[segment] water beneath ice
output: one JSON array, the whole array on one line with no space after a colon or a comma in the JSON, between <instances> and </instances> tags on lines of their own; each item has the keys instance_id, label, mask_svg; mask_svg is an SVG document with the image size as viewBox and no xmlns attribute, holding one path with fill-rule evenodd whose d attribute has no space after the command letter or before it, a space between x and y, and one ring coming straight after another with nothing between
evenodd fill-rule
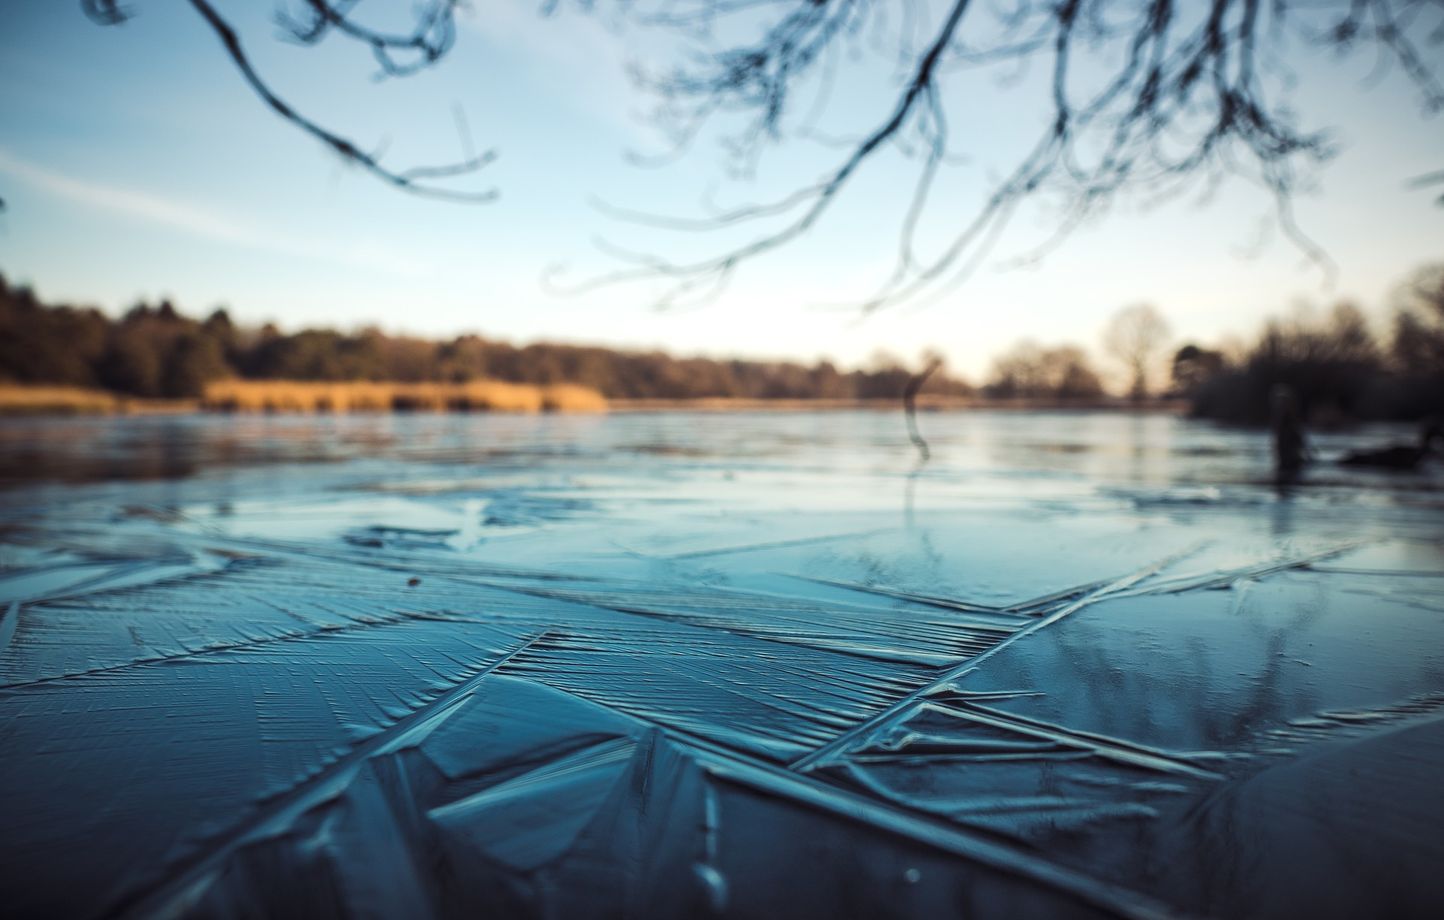
<instances>
[{"instance_id":1,"label":"water beneath ice","mask_svg":"<svg viewBox=\"0 0 1444 920\"><path fill-rule=\"evenodd\" d=\"M1437 916L1444 877L1444 462L1405 475L1348 471L1328 462L1348 447L1410 438L1390 427L1315 436L1320 461L1294 489L1270 483L1267 437L1164 416L1097 413L926 413L919 419L933 457L921 467L897 412L574 416L172 417L7 420L0 425L0 896L5 917L196 916L923 916Z\"/></svg>"}]
</instances>

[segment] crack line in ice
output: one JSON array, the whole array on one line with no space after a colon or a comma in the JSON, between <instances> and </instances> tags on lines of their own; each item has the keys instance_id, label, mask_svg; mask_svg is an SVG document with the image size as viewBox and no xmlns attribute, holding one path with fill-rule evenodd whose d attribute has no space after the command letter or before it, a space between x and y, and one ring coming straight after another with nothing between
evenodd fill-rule
<instances>
[{"instance_id":1,"label":"crack line in ice","mask_svg":"<svg viewBox=\"0 0 1444 920\"><path fill-rule=\"evenodd\" d=\"M401 749L422 738L455 714L461 704L471 698L488 675L547 635L544 630L489 662L473 666L473 673L461 675L458 683L366 739L304 779L260 803L250 815L206 841L199 842L195 851L162 869L162 875L151 883L122 894L103 915L108 916L150 916L169 913L168 908L184 907L175 903L241 845L264 836L270 827L284 824L318 804L340 793L364 763L372 757Z\"/></svg>"},{"instance_id":2,"label":"crack line in ice","mask_svg":"<svg viewBox=\"0 0 1444 920\"><path fill-rule=\"evenodd\" d=\"M18 623L20 604L18 600L10 603L4 613L0 615L0 653L4 652L15 632Z\"/></svg>"},{"instance_id":3,"label":"crack line in ice","mask_svg":"<svg viewBox=\"0 0 1444 920\"><path fill-rule=\"evenodd\" d=\"M1047 616L1014 633L991 648L948 669L924 686L899 699L890 706L789 765L794 770L807 771L830 761L857 740L895 722L917 702L945 687L967 672L974 669L978 663L1028 635L1051 625L1079 610L1105 599L1113 597L1179 560L1197 551L1197 546L1171 555L1122 577L1082 597Z\"/></svg>"},{"instance_id":4,"label":"crack line in ice","mask_svg":"<svg viewBox=\"0 0 1444 920\"><path fill-rule=\"evenodd\" d=\"M531 676L512 674L513 678L537 684L642 723L660 732L695 760L711 778L758 791L800 807L809 807L949 854L979 865L1036 883L1085 903L1134 920L1160 920L1179 916L1175 910L1140 893L1057 864L1003 842L992 840L921 811L867 796L732 747L667 724L658 723L617 706Z\"/></svg>"},{"instance_id":5,"label":"crack line in ice","mask_svg":"<svg viewBox=\"0 0 1444 920\"><path fill-rule=\"evenodd\" d=\"M878 595L961 612L998 615L1021 616L1038 613L1058 603L1069 600L1111 584L1115 579L1105 579L1080 585L1022 602L1004 605L994 605L908 591L893 587L794 575L797 579L858 592Z\"/></svg>"},{"instance_id":6,"label":"crack line in ice","mask_svg":"<svg viewBox=\"0 0 1444 920\"><path fill-rule=\"evenodd\" d=\"M749 544L745 544L667 554L657 557L662 559L680 560L749 552L763 550L815 544L853 538L864 538L897 531L895 527L869 529L868 530Z\"/></svg>"},{"instance_id":7,"label":"crack line in ice","mask_svg":"<svg viewBox=\"0 0 1444 920\"><path fill-rule=\"evenodd\" d=\"M1099 802L1059 795L1035 795L969 796L952 800L923 800L895 791L852 762L845 765L847 776L864 789L903 808L941 815L955 821L977 827L977 818L1045 812L1054 823L1065 815L1077 819L1095 820L1125 818L1158 818L1158 809L1140 802ZM1087 753L1075 751L1063 759L1077 760L1086 757ZM997 832L995 826L983 822L981 829Z\"/></svg>"},{"instance_id":8,"label":"crack line in ice","mask_svg":"<svg viewBox=\"0 0 1444 920\"><path fill-rule=\"evenodd\" d=\"M853 792L794 771L706 746L691 751L712 777L774 795L798 805L806 805L867 826L879 832L894 834L970 861L1044 886L1130 919L1177 917L1176 911L1137 892L1064 867L1008 845L988 839L942 820ZM696 746L689 739L683 746Z\"/></svg>"},{"instance_id":9,"label":"crack line in ice","mask_svg":"<svg viewBox=\"0 0 1444 920\"><path fill-rule=\"evenodd\" d=\"M208 559L209 553L195 553L183 562L178 559L167 559L117 565L105 571L61 587L55 592L15 598L28 604L38 604L118 592L138 588L152 587L178 581L213 575L226 571L234 560L220 558ZM136 574L152 573L155 577L145 580L124 580ZM55 566L51 571L80 567L75 565ZM28 575L46 571L41 569L23 573Z\"/></svg>"},{"instance_id":10,"label":"crack line in ice","mask_svg":"<svg viewBox=\"0 0 1444 920\"><path fill-rule=\"evenodd\" d=\"M974 704L965 704L961 707L928 701L919 707L960 719L1090 752L1100 757L1133 766L1168 773L1182 774L1201 779L1218 780L1224 776L1191 764L1185 755L1168 752L1123 740L1072 729Z\"/></svg>"},{"instance_id":11,"label":"crack line in ice","mask_svg":"<svg viewBox=\"0 0 1444 920\"><path fill-rule=\"evenodd\" d=\"M1414 570L1401 569L1397 570L1349 567L1345 566L1310 566L1310 570L1321 573L1340 574L1367 576L1444 578L1444 571Z\"/></svg>"},{"instance_id":12,"label":"crack line in ice","mask_svg":"<svg viewBox=\"0 0 1444 920\"><path fill-rule=\"evenodd\" d=\"M1279 560L1275 560L1225 571L1168 579L1130 591L1118 594L1117 597L1130 597L1154 594L1179 594L1191 591L1230 586L1239 582L1256 580L1288 570L1312 567L1313 563L1341 555L1369 544L1367 540L1358 540L1312 553Z\"/></svg>"},{"instance_id":13,"label":"crack line in ice","mask_svg":"<svg viewBox=\"0 0 1444 920\"><path fill-rule=\"evenodd\" d=\"M243 651L280 643L338 636L372 628L401 625L419 621L463 622L481 624L480 620L433 614L401 612L388 615L372 615L372 620L354 621L348 625L329 625L306 631L297 631L266 638L227 643L219 643L175 653L135 659L122 663L9 683L0 684L0 690L15 690L69 680L111 674L137 668L174 663L230 651Z\"/></svg>"},{"instance_id":14,"label":"crack line in ice","mask_svg":"<svg viewBox=\"0 0 1444 920\"><path fill-rule=\"evenodd\" d=\"M1367 709L1325 710L1312 715L1293 719L1284 725L1267 729L1261 737L1273 743L1305 744L1366 733L1378 728L1434 716L1444 709L1444 693L1430 693L1411 697L1401 701ZM1292 757L1294 751L1269 750L1265 753L1286 753Z\"/></svg>"},{"instance_id":15,"label":"crack line in ice","mask_svg":"<svg viewBox=\"0 0 1444 920\"><path fill-rule=\"evenodd\" d=\"M921 648L896 641L896 630L878 629L875 618L899 612L814 602L743 591L714 591L689 594L648 592L638 589L609 593L563 588L559 589L509 585L491 585L496 588L535 597L581 604L624 614L657 619L785 644L821 649L861 658L935 667L950 664L963 655L977 655L1013 633L1014 627L966 622L936 624L909 622L910 635L927 637L932 648ZM812 618L825 614L828 626L837 635L825 635ZM760 613L761 617L736 617L738 611ZM850 627L851 633L839 632L839 627Z\"/></svg>"},{"instance_id":16,"label":"crack line in ice","mask_svg":"<svg viewBox=\"0 0 1444 920\"><path fill-rule=\"evenodd\" d=\"M483 564L469 558L453 558L424 553L406 553L389 550L383 555L373 553L328 551L314 544L250 537L206 535L194 535L194 541L206 547L223 546L240 548L253 552L261 551L276 556L290 556L307 560L359 566L409 574L423 574L437 578L451 578L461 583L476 584L472 579L476 576L528 579L541 581L566 580L575 577L546 570L516 569Z\"/></svg>"},{"instance_id":17,"label":"crack line in ice","mask_svg":"<svg viewBox=\"0 0 1444 920\"><path fill-rule=\"evenodd\" d=\"M476 811L515 798L532 794L543 787L560 782L573 775L605 765L625 762L631 758L636 744L630 736L606 739L550 758L519 773L472 794L429 809L426 815L434 820Z\"/></svg>"}]
</instances>

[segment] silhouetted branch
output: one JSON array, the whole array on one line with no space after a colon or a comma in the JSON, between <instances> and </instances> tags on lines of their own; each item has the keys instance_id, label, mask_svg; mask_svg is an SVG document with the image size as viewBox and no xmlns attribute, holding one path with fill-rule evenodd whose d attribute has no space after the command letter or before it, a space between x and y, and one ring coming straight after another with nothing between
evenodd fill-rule
<instances>
[{"instance_id":1,"label":"silhouetted branch","mask_svg":"<svg viewBox=\"0 0 1444 920\"><path fill-rule=\"evenodd\" d=\"M905 417L909 438L919 452L919 467L930 459L930 449L926 441L921 435L916 422L916 397L929 377L935 373L944 363L940 357L932 357L922 371L910 377L904 389L903 398Z\"/></svg>"},{"instance_id":2,"label":"silhouetted branch","mask_svg":"<svg viewBox=\"0 0 1444 920\"><path fill-rule=\"evenodd\" d=\"M1331 267L1323 248L1303 234L1292 213L1292 200L1315 166L1334 152L1327 133L1298 127L1282 96L1278 75L1286 46L1370 47L1399 65L1432 113L1444 107L1444 90L1424 45L1439 45L1444 29L1423 19L1444 20L1441 0L1058 0L1054 3L1019 0L1004 10L976 9L973 0L948 0L922 42L912 38L923 17L897 30L896 51L907 67L890 108L821 178L785 194L702 217L650 214L609 206L603 210L625 221L672 231L723 232L754 222L764 228L753 237L707 257L683 262L638 252L623 260L633 267L605 280L662 280L662 305L684 292L717 287L747 261L787 246L816 227L858 175L886 146L899 149L919 162L900 227L895 267L873 295L861 302L865 310L935 294L970 273L1024 201L1041 197L1061 204L1056 231L1029 256L1036 259L1129 191L1161 200L1233 174L1257 181L1272 196L1280 231L1317 266ZM636 22L710 37L705 51L672 70L641 77L661 99L663 116L684 124L689 139L712 117L744 115L743 126L724 142L729 156L751 162L763 146L787 137L817 135L815 105L795 128L789 117L794 97L812 79L830 85L829 63L838 46L875 27L890 5L871 0L662 0L625 6ZM989 187L981 204L956 212L953 234L934 259L919 258L914 237L935 202L938 171L952 154L947 102L961 93L955 81L999 64L1027 65L1035 60L1048 66L1046 125L1016 164ZM977 145L989 142L970 125L963 135Z\"/></svg>"},{"instance_id":3,"label":"silhouetted branch","mask_svg":"<svg viewBox=\"0 0 1444 920\"><path fill-rule=\"evenodd\" d=\"M840 195L888 148L920 161L900 222L895 267L863 305L865 309L937 295L966 278L1001 236L1022 202L1043 198L1061 208L1055 232L1026 258L1037 259L1128 192L1159 200L1238 174L1257 181L1273 196L1282 233L1315 263L1328 267L1324 250L1301 232L1290 203L1315 166L1333 153L1325 132L1299 128L1283 99L1283 59L1300 43L1348 51L1364 45L1401 68L1431 114L1444 108L1434 49L1444 40L1444 0L997 0L941 0L936 8L912 0L615 0L618 11L642 27L670 30L698 42L698 51L674 67L636 75L659 98L661 122L672 129L673 149L659 159L679 156L715 120L741 118L741 127L721 140L735 174L748 175L767 146L793 137L840 143L816 126L829 105L840 59L851 66L868 51L899 68L896 95L819 178L773 198L688 218L600 205L618 219L668 230L711 233L754 223L761 231L706 258L682 261L641 253L621 256L631 268L597 280L662 280L662 305L703 291L719 291L741 264L796 242L828 216ZM987 184L980 202L951 211L952 234L933 258L920 257L915 237L937 203L940 170L958 161L955 136L980 147L994 141L974 124L951 125L949 102L963 96L958 81L1000 67L1011 67L1015 84L1035 62L1046 68L1046 124L1009 170ZM410 30L384 31L356 18L360 0L288 0L278 17L292 40L312 46L333 34L367 47L385 77L402 77L432 66L453 49L459 0L421 0ZM454 163L397 170L382 166L377 155L299 113L260 77L233 28L208 0L190 0L265 105L346 159L403 191L459 200L490 201L495 191L463 192L434 184L474 172L492 160L489 151ZM98 23L115 25L130 15L118 0L80 0L85 13ZM554 12L560 0L542 0L542 14Z\"/></svg>"},{"instance_id":4,"label":"silhouetted branch","mask_svg":"<svg viewBox=\"0 0 1444 920\"><path fill-rule=\"evenodd\" d=\"M437 180L456 178L474 173L496 159L494 150L475 155L460 123L467 155L460 161L398 170L382 165L378 154L365 151L352 140L326 128L296 110L263 80L248 56L234 27L206 0L188 0L210 27L250 87L272 111L313 137L342 158L392 186L417 195L461 202L487 202L497 198L497 190L464 191L433 184ZM350 15L359 0L300 0L302 12L295 16L282 13L279 17L295 41L314 45L332 31L367 45L387 76L406 76L434 64L451 49L455 35L455 13L460 0L430 0L417 12L415 29L409 34L387 34L357 23ZM131 14L115 0L82 0L83 10L95 23L114 26L128 19ZM397 54L412 54L410 62L398 61Z\"/></svg>"},{"instance_id":5,"label":"silhouetted branch","mask_svg":"<svg viewBox=\"0 0 1444 920\"><path fill-rule=\"evenodd\" d=\"M116 25L127 20L130 16L128 9L121 6L117 0L81 0L82 9L89 18L101 25Z\"/></svg>"},{"instance_id":6,"label":"silhouetted branch","mask_svg":"<svg viewBox=\"0 0 1444 920\"><path fill-rule=\"evenodd\" d=\"M281 10L276 17L293 39L304 44L317 44L333 30L370 47L385 76L407 76L432 65L451 49L455 38L455 14L461 0L431 0L417 11L415 28L408 34L385 33L357 23L349 15L360 0L298 0L302 11L294 16ZM398 52L415 56L411 63L399 63L395 56Z\"/></svg>"},{"instance_id":7,"label":"silhouetted branch","mask_svg":"<svg viewBox=\"0 0 1444 920\"><path fill-rule=\"evenodd\" d=\"M1444 185L1444 169L1412 178L1407 183L1408 188L1427 188L1431 186ZM1444 207L1444 193L1436 199L1436 204Z\"/></svg>"}]
</instances>

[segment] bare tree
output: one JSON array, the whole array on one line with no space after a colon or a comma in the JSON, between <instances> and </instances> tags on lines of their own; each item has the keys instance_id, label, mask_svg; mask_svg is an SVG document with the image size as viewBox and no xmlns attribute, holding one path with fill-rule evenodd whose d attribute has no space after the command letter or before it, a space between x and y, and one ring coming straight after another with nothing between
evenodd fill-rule
<instances>
[{"instance_id":1,"label":"bare tree","mask_svg":"<svg viewBox=\"0 0 1444 920\"><path fill-rule=\"evenodd\" d=\"M465 156L453 162L396 169L383 165L379 154L365 150L356 142L325 127L297 110L264 80L251 61L235 28L208 0L186 0L217 36L224 50L256 95L276 114L314 138L345 161L406 192L455 201L484 202L495 199L495 189L471 190L454 188L443 183L478 171L495 158L495 151L473 152L458 109L458 125ZM294 14L282 6L276 18L291 40L313 46L333 34L367 47L384 77L406 77L433 65L451 50L455 37L455 17L462 0L425 0L414 12L414 28L408 33L390 33L371 28L355 19L354 10L361 0L297 0ZM131 12L117 0L81 0L83 10L95 23L117 26L131 18Z\"/></svg>"},{"instance_id":2,"label":"bare tree","mask_svg":"<svg viewBox=\"0 0 1444 920\"><path fill-rule=\"evenodd\" d=\"M1419 268L1393 293L1394 325L1392 340L1393 357L1399 370L1410 376L1433 376L1444 380L1444 263L1436 263Z\"/></svg>"},{"instance_id":3,"label":"bare tree","mask_svg":"<svg viewBox=\"0 0 1444 920\"><path fill-rule=\"evenodd\" d=\"M801 0L579 0L565 5L588 11L608 8L637 28L663 30L688 44L678 65L637 66L638 79L658 100L658 117L682 152L710 125L731 125L723 141L735 171L747 174L768 146L783 142L821 141L831 161L817 179L773 198L692 217L608 209L629 221L687 233L735 233L737 227L756 227L755 235L690 261L606 245L625 266L574 289L627 280L660 281L659 306L712 297L748 261L791 244L826 220L836 202L885 151L902 151L916 163L893 268L861 302L865 309L941 294L967 277L990 252L1022 203L1041 198L1058 209L1052 232L1023 256L1038 257L1130 192L1151 201L1211 187L1229 175L1252 179L1272 198L1282 232L1321 266L1328 258L1293 221L1292 198L1334 148L1322 127L1299 125L1288 104L1294 62L1311 51L1373 51L1380 67L1400 67L1430 115L1444 109L1435 51L1444 40L1444 0ZM933 198L940 172L959 155L986 149L993 141L970 122L951 123L959 102L998 92L998 77L1016 78L1035 65L1045 71L1033 103L1048 115L1030 146L988 184L980 206ZM280 18L291 39L312 45L333 34L369 49L384 76L404 76L435 64L452 49L460 0L419 0L412 30L394 34L369 27L355 15L361 0L282 0L297 10ZM459 191L444 183L489 163L490 151L438 166L394 170L357 144L300 114L262 79L212 0L186 0L213 30L236 67L265 104L348 161L402 190L465 200L487 200L496 193ZM890 61L898 75L892 99L849 141L823 137L815 126L832 107L831 87L842 69L868 66ZM935 252L920 256L916 238L926 213L950 225ZM118 0L80 0L95 21L112 25L128 17ZM1444 172L1415 178L1419 189L1438 185ZM539 0L542 13L555 12L563 0Z\"/></svg>"},{"instance_id":4,"label":"bare tree","mask_svg":"<svg viewBox=\"0 0 1444 920\"><path fill-rule=\"evenodd\" d=\"M1139 304L1121 309L1112 317L1103 334L1104 349L1125 368L1130 380L1129 397L1140 402L1150 394L1149 372L1169 343L1171 335L1169 325L1155 308L1146 304Z\"/></svg>"},{"instance_id":5,"label":"bare tree","mask_svg":"<svg viewBox=\"0 0 1444 920\"><path fill-rule=\"evenodd\" d=\"M987 395L999 398L1012 399L1091 400L1103 395L1102 385L1082 349L1073 345L1044 347L1031 340L1022 340L995 358L985 389Z\"/></svg>"},{"instance_id":6,"label":"bare tree","mask_svg":"<svg viewBox=\"0 0 1444 920\"><path fill-rule=\"evenodd\" d=\"M929 351L923 355L924 366L919 372L911 376L906 384L902 395L906 425L910 440L918 451L920 463L926 463L930 458L930 447L919 431L916 420L916 398L930 376L945 366L945 357L935 352Z\"/></svg>"},{"instance_id":7,"label":"bare tree","mask_svg":"<svg viewBox=\"0 0 1444 920\"><path fill-rule=\"evenodd\" d=\"M776 197L693 217L610 210L628 220L679 232L731 234L740 226L757 227L756 235L700 259L681 261L607 245L628 266L593 281L660 280L659 306L710 298L749 260L790 245L822 223L846 189L887 150L901 150L917 163L893 268L861 305L866 309L944 293L975 270L1024 201L1043 197L1058 207L1053 232L1022 257L1037 258L1129 191L1152 201L1211 186L1233 174L1256 181L1273 200L1278 226L1303 252L1324 267L1328 257L1295 225L1292 197L1334 147L1325 131L1298 124L1287 103L1293 60L1313 49L1375 51L1381 66L1396 65L1409 77L1428 114L1444 109L1444 93L1427 48L1444 42L1444 0L941 0L938 4L872 0L627 0L632 21L696 36L700 50L677 66L640 75L661 100L660 116L682 149L718 118L742 125L725 137L725 148L744 175L769 144L818 136L813 129L837 72L869 57L896 60L900 78L890 104L849 141L817 180ZM954 126L949 103L999 91L989 79L1023 72L1035 63L1047 71L1036 104L1049 114L1030 148L988 187L981 206L932 200L939 172L959 154L976 153L992 141L966 121ZM921 257L915 238L930 206L952 225L936 254Z\"/></svg>"},{"instance_id":8,"label":"bare tree","mask_svg":"<svg viewBox=\"0 0 1444 920\"><path fill-rule=\"evenodd\" d=\"M1171 389L1176 394L1191 398L1210 380L1220 374L1228 366L1224 353L1219 350L1205 348L1193 343L1187 343L1176 351L1171 362Z\"/></svg>"}]
</instances>

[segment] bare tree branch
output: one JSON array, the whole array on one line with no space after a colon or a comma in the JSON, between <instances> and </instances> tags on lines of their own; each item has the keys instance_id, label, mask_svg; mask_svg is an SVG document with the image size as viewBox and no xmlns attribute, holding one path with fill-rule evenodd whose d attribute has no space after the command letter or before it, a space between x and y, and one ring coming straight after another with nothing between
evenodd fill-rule
<instances>
[{"instance_id":1,"label":"bare tree branch","mask_svg":"<svg viewBox=\"0 0 1444 920\"><path fill-rule=\"evenodd\" d=\"M1410 179L1406 184L1408 188L1426 188L1433 186L1444 185L1444 170L1439 170ZM1436 199L1436 204L1444 206L1444 193Z\"/></svg>"},{"instance_id":2,"label":"bare tree branch","mask_svg":"<svg viewBox=\"0 0 1444 920\"><path fill-rule=\"evenodd\" d=\"M940 297L965 279L987 258L1025 201L1049 202L1058 209L1054 232L1015 262L1036 261L1128 194L1160 202L1237 175L1258 183L1271 196L1282 236L1327 271L1327 253L1301 230L1292 211L1294 198L1334 149L1327 132L1299 127L1286 102L1292 75L1283 61L1310 48L1375 51L1381 68L1393 62L1418 92L1426 115L1444 110L1436 50L1444 41L1444 0L936 0L679 0L615 0L617 12L641 28L666 30L696 45L681 63L635 74L658 101L658 119L669 131L673 148L654 161L679 158L710 125L741 123L720 138L732 176L751 177L766 148L789 139L808 139L843 150L820 176L773 198L724 208L704 207L701 216L651 214L599 201L598 209L624 223L703 235L754 227L754 236L685 261L609 244L601 247L624 267L572 289L631 281L660 281L659 307L717 294L743 264L796 243L834 212L837 201L884 152L896 151L918 162L898 228L895 263L862 308ZM379 66L378 77L405 77L434 65L453 50L460 0L419 0L410 29L384 30L357 18L360 0L287 0L278 18L291 40L312 46L333 35L366 47ZM1045 124L1008 169L985 185L979 203L954 204L938 181L944 169L963 160L954 144L985 147L994 139L949 107L975 89L964 82L1001 70L1010 91L1022 93L1024 77L1042 67ZM460 118L465 157L458 162L398 169L382 165L379 156L295 110L255 69L236 31L209 0L188 0L216 35L250 87L271 110L378 179L407 192L453 200L489 201L497 192L457 190L446 183L485 167L495 153L474 154ZM833 103L836 74L870 54L896 72L898 83L889 105L844 142L818 127ZM119 0L80 0L85 13L100 24L116 25L130 16ZM952 223L929 258L920 252L920 227L937 227L939 214ZM561 0L542 0L541 13L553 13ZM590 11L596 0L576 0L576 5Z\"/></svg>"},{"instance_id":3,"label":"bare tree branch","mask_svg":"<svg viewBox=\"0 0 1444 920\"><path fill-rule=\"evenodd\" d=\"M234 27L206 0L187 0L219 39L231 60L257 96L278 115L317 140L348 163L401 190L421 196L461 202L482 203L496 199L496 189L469 191L435 183L469 175L491 163L497 157L493 150L472 154L462 121L458 123L467 152L463 160L397 170L381 164L379 155L362 149L356 142L324 127L296 110L263 80L249 58ZM304 12L296 16L280 13L280 19L294 40L313 45L333 31L369 46L386 76L407 76L434 64L451 49L455 35L455 14L460 0L430 0L417 11L414 32L402 35L384 33L357 23L350 15L359 0L300 0ZM81 0L85 14L101 25L118 25L132 15L116 0ZM400 60L396 55L411 55L409 62Z\"/></svg>"},{"instance_id":4,"label":"bare tree branch","mask_svg":"<svg viewBox=\"0 0 1444 920\"><path fill-rule=\"evenodd\" d=\"M763 228L755 236L704 258L684 262L630 250L620 259L631 267L595 281L660 281L659 306L701 289L716 290L746 262L789 245L818 225L857 176L883 150L895 147L919 162L900 227L894 268L862 306L865 310L936 295L968 275L997 240L1024 200L1052 200L1061 207L1054 232L1025 258L1035 260L1128 193L1164 200L1235 175L1260 183L1273 200L1281 233L1326 273L1332 268L1324 249L1304 234L1293 216L1293 198L1334 148L1327 132L1300 128L1286 103L1282 59L1312 49L1369 47L1397 63L1422 98L1426 114L1444 110L1444 96L1432 58L1422 49L1444 40L1444 4L1437 0L1080 0L1017 0L1004 9L973 11L973 0L946 0L925 41L916 44L911 33L925 17L917 16L897 33L896 52L909 65L890 108L821 178L780 196L697 217L650 214L605 204L603 211L626 222L672 231L719 234L750 223ZM814 136L817 113L810 110L796 128L789 119L792 97L812 80L830 81L825 64L834 50L878 21L889 5L877 0L655 0L636 0L624 6L641 26L679 29L691 34L749 36L714 45L676 69L642 78L661 101L663 115L684 124L690 140L709 119L744 115L743 127L726 138L728 156L753 160L764 146L795 136ZM953 151L946 102L962 93L957 81L1004 63L1025 66L1034 61L1047 65L1048 120L1031 147L971 210L953 208L954 233L933 259L919 258L916 237L924 215L940 207L936 178ZM961 135L974 144L988 143L973 129Z\"/></svg>"},{"instance_id":5,"label":"bare tree branch","mask_svg":"<svg viewBox=\"0 0 1444 920\"><path fill-rule=\"evenodd\" d=\"M433 65L450 51L455 39L455 14L461 0L431 0L417 12L415 27L410 34L385 33L358 23L349 15L360 0L298 0L302 10L296 16L280 10L277 19L295 41L310 45L317 44L333 30L369 46L384 76L406 76ZM397 53L410 55L412 59L408 64L397 60Z\"/></svg>"},{"instance_id":6,"label":"bare tree branch","mask_svg":"<svg viewBox=\"0 0 1444 920\"><path fill-rule=\"evenodd\" d=\"M919 453L919 467L930 459L930 447L919 431L916 420L916 398L929 377L945 364L942 358L934 355L928 358L923 369L909 378L904 388L903 397L905 420L909 438Z\"/></svg>"}]
</instances>

